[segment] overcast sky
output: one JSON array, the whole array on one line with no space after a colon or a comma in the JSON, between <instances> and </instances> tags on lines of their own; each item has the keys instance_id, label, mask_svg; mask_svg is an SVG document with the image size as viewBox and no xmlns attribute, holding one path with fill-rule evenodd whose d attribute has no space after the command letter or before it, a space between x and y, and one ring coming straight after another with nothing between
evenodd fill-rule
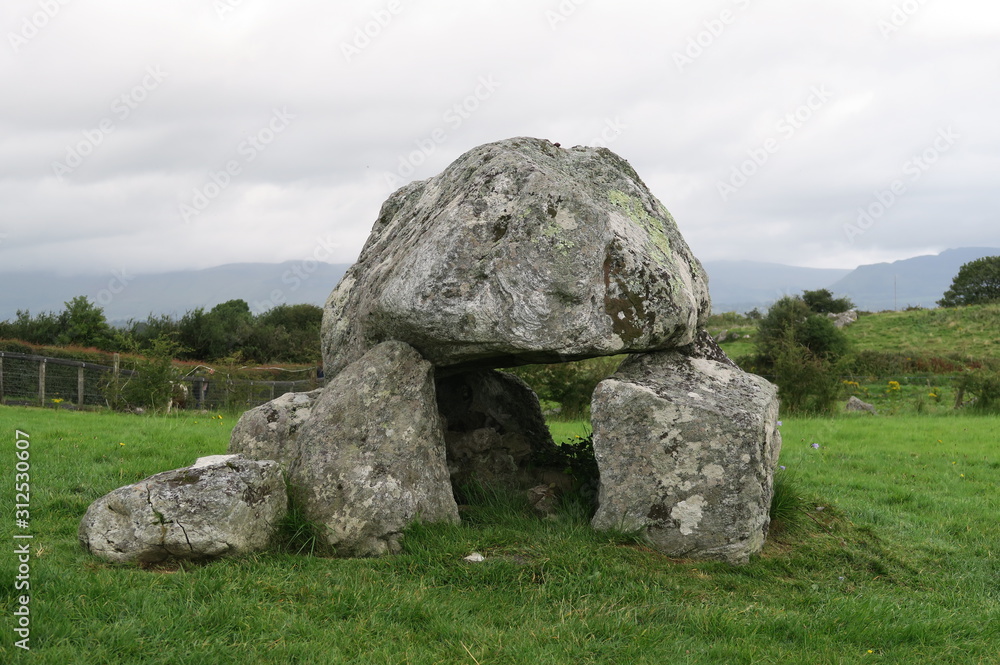
<instances>
[{"instance_id":1,"label":"overcast sky","mask_svg":"<svg viewBox=\"0 0 1000 665\"><path fill-rule=\"evenodd\" d=\"M535 136L572 145L604 145L626 158L673 215L698 258L770 261L804 266L847 268L965 246L1000 246L1000 4L983 0L746 0L630 2L603 0L389 1L359 2L204 0L129 3L104 0L5 0L2 5L0 136L0 272L42 270L63 273L146 273L247 261L319 260L353 262L386 196L403 183L436 175L459 155L477 145L514 136Z\"/></svg>"}]
</instances>

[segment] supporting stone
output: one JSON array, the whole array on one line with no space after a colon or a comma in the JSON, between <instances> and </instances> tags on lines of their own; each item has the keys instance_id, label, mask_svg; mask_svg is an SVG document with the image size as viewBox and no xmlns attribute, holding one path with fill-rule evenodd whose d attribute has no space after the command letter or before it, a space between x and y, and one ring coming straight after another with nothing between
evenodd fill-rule
<instances>
[{"instance_id":1,"label":"supporting stone","mask_svg":"<svg viewBox=\"0 0 1000 665\"><path fill-rule=\"evenodd\" d=\"M324 541L340 556L371 556L399 551L403 529L416 520L458 522L458 514L448 474L443 430L435 399L433 367L410 346L396 341L381 343L330 380L312 407L309 419L301 428L296 444L298 450L288 472L292 497L306 518L322 526Z\"/></svg>"},{"instance_id":2,"label":"supporting stone","mask_svg":"<svg viewBox=\"0 0 1000 665\"><path fill-rule=\"evenodd\" d=\"M232 431L228 451L232 454L244 454L247 458L263 460L277 460L286 471L297 452L296 442L300 429L309 417L314 404L323 390L318 389L309 392L301 393L287 393L262 405L244 412Z\"/></svg>"},{"instance_id":3,"label":"supporting stone","mask_svg":"<svg viewBox=\"0 0 1000 665\"><path fill-rule=\"evenodd\" d=\"M596 389L592 404L594 447L601 475L599 507L592 524L599 529L643 530L651 545L669 556L744 562L762 548L769 523L769 508L773 490L773 474L780 448L780 435L777 430L778 401L776 387L758 376L742 372L703 334L697 344L681 350L634 355Z\"/></svg>"}]
</instances>

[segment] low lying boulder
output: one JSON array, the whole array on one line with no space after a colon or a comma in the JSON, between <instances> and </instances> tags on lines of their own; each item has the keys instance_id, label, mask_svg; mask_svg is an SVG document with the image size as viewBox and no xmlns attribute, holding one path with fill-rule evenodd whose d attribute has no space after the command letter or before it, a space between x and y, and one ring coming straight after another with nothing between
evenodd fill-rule
<instances>
[{"instance_id":1,"label":"low lying boulder","mask_svg":"<svg viewBox=\"0 0 1000 665\"><path fill-rule=\"evenodd\" d=\"M856 310L852 309L841 313L828 313L827 317L831 319L837 328L842 328L855 322L858 320L858 314Z\"/></svg>"},{"instance_id":2,"label":"low lying boulder","mask_svg":"<svg viewBox=\"0 0 1000 665\"><path fill-rule=\"evenodd\" d=\"M113 562L159 563L164 561L199 560L236 556L267 548L287 510L287 492L278 462L250 460L241 455L216 455L198 459L194 465L157 474L131 485L116 489L91 504L80 524L78 538L82 546L93 554Z\"/></svg>"},{"instance_id":3,"label":"low lying boulder","mask_svg":"<svg viewBox=\"0 0 1000 665\"><path fill-rule=\"evenodd\" d=\"M867 412L877 416L877 411L874 405L863 401L856 396L851 396L845 406L845 410L853 412Z\"/></svg>"}]
</instances>

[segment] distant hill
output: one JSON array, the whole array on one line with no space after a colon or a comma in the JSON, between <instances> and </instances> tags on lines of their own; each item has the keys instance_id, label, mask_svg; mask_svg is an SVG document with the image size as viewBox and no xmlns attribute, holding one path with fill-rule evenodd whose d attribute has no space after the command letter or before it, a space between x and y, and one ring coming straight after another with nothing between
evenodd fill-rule
<instances>
[{"instance_id":1,"label":"distant hill","mask_svg":"<svg viewBox=\"0 0 1000 665\"><path fill-rule=\"evenodd\" d=\"M705 262L714 312L732 311L744 313L756 307L763 311L781 296L799 294L804 290L829 289L836 297L847 296L863 311L903 309L908 306L935 307L962 265L978 258L1000 255L1000 248L959 248L946 250L936 255L919 256L890 263L864 265L853 269L815 269L749 261L727 261Z\"/></svg>"},{"instance_id":2,"label":"distant hill","mask_svg":"<svg viewBox=\"0 0 1000 665\"><path fill-rule=\"evenodd\" d=\"M58 276L48 273L0 273L0 321L14 318L18 309L28 310L33 314L50 311L58 312L64 309L64 303L76 296L86 296L104 309L106 319L111 322L122 322L128 319L144 320L150 315L168 314L177 318L198 307L209 308L232 299L244 299L255 313L261 313L278 304L313 304L321 307L350 265L295 261L274 264L260 263L231 264L200 270L191 270L141 275Z\"/></svg>"},{"instance_id":3,"label":"distant hill","mask_svg":"<svg viewBox=\"0 0 1000 665\"><path fill-rule=\"evenodd\" d=\"M947 250L937 255L920 256L890 263L883 263L860 266L849 274L827 286L836 294L846 294L863 310L874 311L902 309L908 306L935 307L937 302L951 285L953 279L963 264L987 256L1000 256L1000 248L961 248Z\"/></svg>"},{"instance_id":4,"label":"distant hill","mask_svg":"<svg viewBox=\"0 0 1000 665\"><path fill-rule=\"evenodd\" d=\"M709 285L714 312L747 312L754 308L765 310L775 301L786 295L800 294L804 290L815 290L824 288L851 273L851 269L817 269L754 261L716 261L703 263L709 277Z\"/></svg>"},{"instance_id":5,"label":"distant hill","mask_svg":"<svg viewBox=\"0 0 1000 665\"><path fill-rule=\"evenodd\" d=\"M11 320L20 308L34 313L62 311L65 302L79 295L86 296L103 308L108 321L143 320L150 314L179 316L198 307L208 308L231 299L244 299L257 314L277 305L307 303L321 306L350 265L314 262L236 263L205 269L138 275L59 276L48 273L0 273L0 320ZM837 296L849 296L861 310L876 311L906 308L907 304L933 308L963 264L985 256L1000 255L1000 248L961 248L899 261L861 266L855 269L816 269L753 261L705 261L714 312L746 312L756 307L763 311L782 296L826 287Z\"/></svg>"}]
</instances>

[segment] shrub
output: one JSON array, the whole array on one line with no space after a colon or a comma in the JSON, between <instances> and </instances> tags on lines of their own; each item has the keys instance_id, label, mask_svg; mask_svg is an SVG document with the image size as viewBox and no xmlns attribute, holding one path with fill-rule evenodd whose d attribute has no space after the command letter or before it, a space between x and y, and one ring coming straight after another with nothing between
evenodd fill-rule
<instances>
[{"instance_id":1,"label":"shrub","mask_svg":"<svg viewBox=\"0 0 1000 665\"><path fill-rule=\"evenodd\" d=\"M831 313L838 314L854 308L854 304L848 297L838 298L834 298L832 292L826 289L811 291L803 291L802 298L811 311L821 314Z\"/></svg>"},{"instance_id":2,"label":"shrub","mask_svg":"<svg viewBox=\"0 0 1000 665\"><path fill-rule=\"evenodd\" d=\"M962 373L957 380L959 395L958 401L961 402L966 393L971 394L973 398L970 405L972 409L986 413L995 413L1000 412L1000 371L993 369L982 368L984 369L970 370Z\"/></svg>"},{"instance_id":3,"label":"shrub","mask_svg":"<svg viewBox=\"0 0 1000 665\"><path fill-rule=\"evenodd\" d=\"M793 413L821 413L833 411L840 387L840 381L834 367L829 361L796 342L793 331L789 331L783 341L776 347L772 361L772 379L779 389L779 395L783 407Z\"/></svg>"},{"instance_id":4,"label":"shrub","mask_svg":"<svg viewBox=\"0 0 1000 665\"><path fill-rule=\"evenodd\" d=\"M554 402L559 404L558 413L561 418L569 419L588 418L592 394L600 381L614 373L625 356L612 356L595 358L574 362L555 364L522 366L505 370L524 380L536 393L542 402Z\"/></svg>"},{"instance_id":5,"label":"shrub","mask_svg":"<svg viewBox=\"0 0 1000 665\"><path fill-rule=\"evenodd\" d=\"M954 278L951 287L945 293L943 298L937 302L940 307L953 307L988 303L1000 301L1000 256L992 256L978 259L964 264Z\"/></svg>"},{"instance_id":6,"label":"shrub","mask_svg":"<svg viewBox=\"0 0 1000 665\"><path fill-rule=\"evenodd\" d=\"M787 343L786 336L790 330L796 343L807 348L815 355L834 362L848 351L848 342L845 333L836 327L830 319L812 311L802 298L787 296L775 302L760 323L756 343L758 354L766 365L768 361L773 361L780 346Z\"/></svg>"},{"instance_id":7,"label":"shrub","mask_svg":"<svg viewBox=\"0 0 1000 665\"><path fill-rule=\"evenodd\" d=\"M172 394L173 382L179 377L179 373L173 366L172 360L181 348L171 337L160 337L153 341L146 356L133 359L131 363L135 375L111 374L103 388L105 398L110 408L120 410L133 409L137 407L158 409L165 408Z\"/></svg>"},{"instance_id":8,"label":"shrub","mask_svg":"<svg viewBox=\"0 0 1000 665\"><path fill-rule=\"evenodd\" d=\"M758 353L751 359L741 359L740 366L761 372L778 385L783 407L792 412L832 412L840 384L834 368L848 349L847 337L827 317L813 312L802 298L788 296L777 301L761 321L755 344Z\"/></svg>"}]
</instances>

